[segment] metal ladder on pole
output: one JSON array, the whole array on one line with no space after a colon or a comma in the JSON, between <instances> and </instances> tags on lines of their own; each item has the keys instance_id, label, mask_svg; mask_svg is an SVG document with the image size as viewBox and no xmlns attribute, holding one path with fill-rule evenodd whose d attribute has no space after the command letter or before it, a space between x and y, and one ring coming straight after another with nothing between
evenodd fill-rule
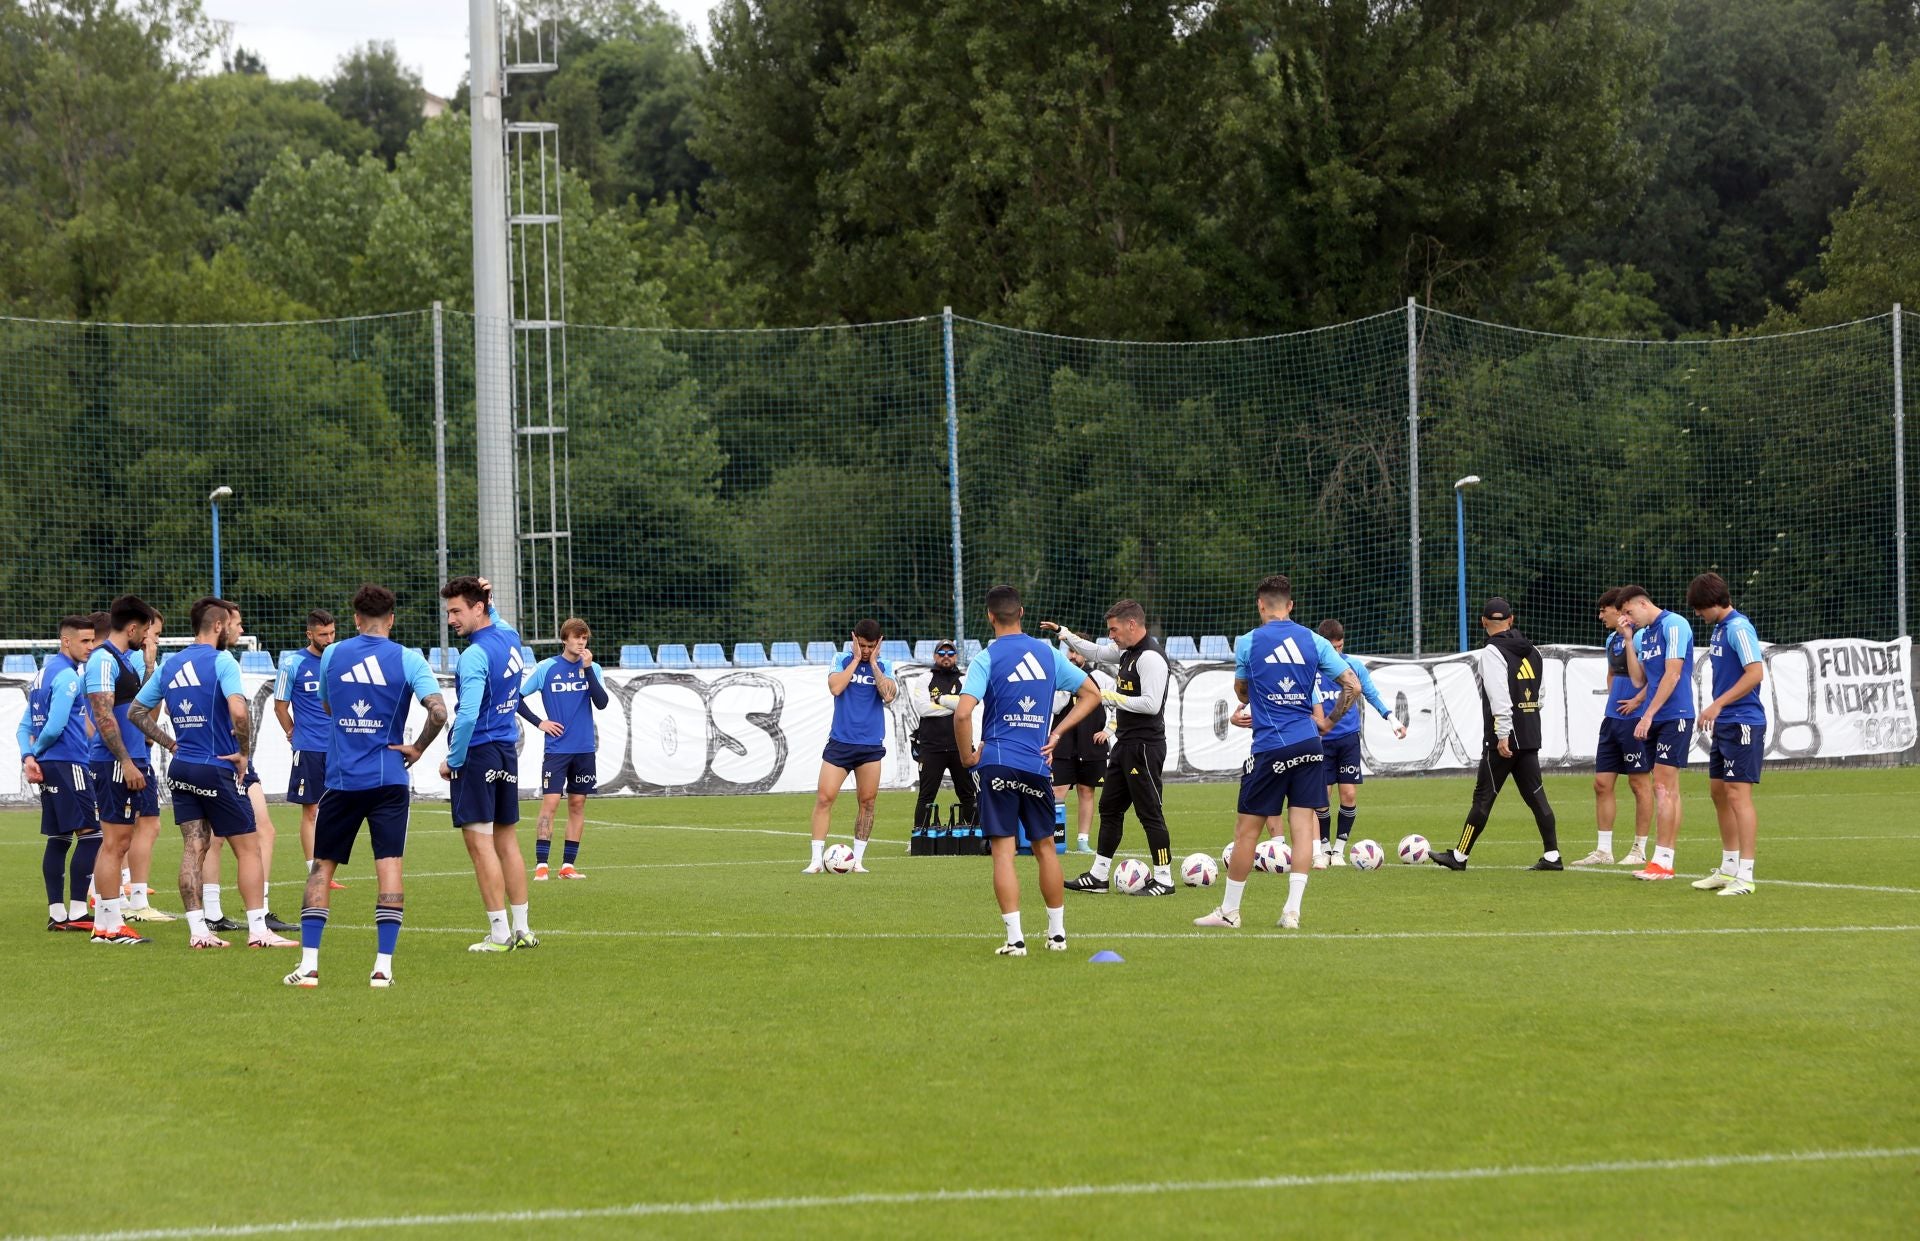
<instances>
[{"instance_id":1,"label":"metal ladder on pole","mask_svg":"<svg viewBox=\"0 0 1920 1241\"><path fill-rule=\"evenodd\" d=\"M528 643L556 643L561 622L573 613L569 444L567 430L567 362L561 170L556 123L518 120L504 124L511 315L515 464L520 550L520 631ZM510 93L516 78L549 74L558 70L558 17L503 14L501 43L505 92Z\"/></svg>"}]
</instances>

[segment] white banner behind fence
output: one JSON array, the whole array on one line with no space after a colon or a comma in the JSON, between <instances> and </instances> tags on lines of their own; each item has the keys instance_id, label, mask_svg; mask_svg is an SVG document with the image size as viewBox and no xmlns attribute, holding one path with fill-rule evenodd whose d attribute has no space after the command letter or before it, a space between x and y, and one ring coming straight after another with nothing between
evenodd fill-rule
<instances>
[{"instance_id":1,"label":"white banner behind fence","mask_svg":"<svg viewBox=\"0 0 1920 1241\"><path fill-rule=\"evenodd\" d=\"M613 703L597 715L599 790L606 795L812 791L832 714L823 667L673 672L605 672ZM1764 692L1769 716L1766 757L1776 761L1896 754L1913 748L1919 735L1908 637L1892 642L1841 639L1768 647ZM1398 741L1374 712L1367 711L1362 745L1369 773L1389 774L1471 769L1481 748L1481 715L1474 669L1465 655L1414 661L1364 659L1380 693L1409 731ZM1215 662L1177 663L1166 709L1169 779L1234 778L1248 752L1250 734L1227 723L1235 704L1232 664ZM1546 647L1543 767L1578 767L1592 762L1607 681L1604 653L1596 648ZM291 749L273 716L271 677L244 677L258 732L257 769L271 796L285 792ZM30 803L36 791L23 781L15 737L31 678L0 678L0 803ZM906 787L917 773L904 741L915 723L904 692L889 715L884 786ZM530 797L540 789L544 735L522 725L521 788ZM425 797L445 796L437 771L444 738L415 769L414 789ZM1706 701L1709 670L1703 651L1693 667L1698 701ZM905 666L900 675L908 685L926 676L925 668ZM422 716L416 704L409 735L417 732Z\"/></svg>"}]
</instances>

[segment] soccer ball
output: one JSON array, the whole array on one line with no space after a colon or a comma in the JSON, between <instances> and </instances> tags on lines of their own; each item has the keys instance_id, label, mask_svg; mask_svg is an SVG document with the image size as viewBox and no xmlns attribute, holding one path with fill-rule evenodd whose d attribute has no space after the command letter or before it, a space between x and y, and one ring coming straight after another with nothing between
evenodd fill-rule
<instances>
[{"instance_id":1,"label":"soccer ball","mask_svg":"<svg viewBox=\"0 0 1920 1241\"><path fill-rule=\"evenodd\" d=\"M842 874L851 872L854 867L854 852L851 846L844 843L835 843L825 849L822 856L822 863L826 870L833 873Z\"/></svg>"},{"instance_id":2,"label":"soccer ball","mask_svg":"<svg viewBox=\"0 0 1920 1241\"><path fill-rule=\"evenodd\" d=\"M1113 875L1114 884L1122 892L1129 894L1137 894L1142 891L1151 878L1151 870L1145 863L1137 859L1128 859L1121 862L1114 868Z\"/></svg>"},{"instance_id":3,"label":"soccer ball","mask_svg":"<svg viewBox=\"0 0 1920 1241\"><path fill-rule=\"evenodd\" d=\"M1225 873L1230 867L1234 849L1234 842L1229 841L1220 856L1220 872Z\"/></svg>"},{"instance_id":4,"label":"soccer ball","mask_svg":"<svg viewBox=\"0 0 1920 1241\"><path fill-rule=\"evenodd\" d=\"M1352 866L1360 870L1367 871L1378 869L1384 860L1384 850L1372 839L1364 839L1351 844L1349 851L1349 859Z\"/></svg>"},{"instance_id":5,"label":"soccer ball","mask_svg":"<svg viewBox=\"0 0 1920 1241\"><path fill-rule=\"evenodd\" d=\"M1416 833L1408 835L1398 843L1398 856L1402 863L1415 865L1424 863L1428 859L1430 852L1429 843L1425 837Z\"/></svg>"},{"instance_id":6,"label":"soccer ball","mask_svg":"<svg viewBox=\"0 0 1920 1241\"><path fill-rule=\"evenodd\" d=\"M1264 873L1279 873L1289 870L1291 866L1290 848L1283 842L1270 838L1259 841L1255 848L1255 869Z\"/></svg>"},{"instance_id":7,"label":"soccer ball","mask_svg":"<svg viewBox=\"0 0 1920 1241\"><path fill-rule=\"evenodd\" d=\"M1212 856L1202 853L1196 853L1187 857L1183 862L1181 868L1181 875L1187 886L1198 887L1210 886L1217 880L1218 868Z\"/></svg>"}]
</instances>

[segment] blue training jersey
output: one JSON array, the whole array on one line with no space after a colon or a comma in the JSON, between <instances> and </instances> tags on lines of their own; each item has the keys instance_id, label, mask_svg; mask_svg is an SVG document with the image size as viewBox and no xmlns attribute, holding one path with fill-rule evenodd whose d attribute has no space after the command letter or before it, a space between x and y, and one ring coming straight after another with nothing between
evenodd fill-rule
<instances>
[{"instance_id":1,"label":"blue training jersey","mask_svg":"<svg viewBox=\"0 0 1920 1241\"><path fill-rule=\"evenodd\" d=\"M157 675L147 681L134 700L151 709L164 704L172 723L176 744L175 761L211 765L225 763L225 756L237 752L228 700L229 696L245 697L239 666L231 654L204 643L197 643L167 657Z\"/></svg>"},{"instance_id":2,"label":"blue training jersey","mask_svg":"<svg viewBox=\"0 0 1920 1241\"><path fill-rule=\"evenodd\" d=\"M473 634L457 665L457 704L448 747L448 766L463 768L470 744L517 742L519 735L518 710L522 679L526 669L518 633L489 611L495 622Z\"/></svg>"},{"instance_id":3,"label":"blue training jersey","mask_svg":"<svg viewBox=\"0 0 1920 1241\"><path fill-rule=\"evenodd\" d=\"M322 705L321 681L324 652L317 656L307 647L282 654L275 689L275 700L289 703L294 726L290 745L295 752L326 753L332 736L332 721Z\"/></svg>"},{"instance_id":4,"label":"blue training jersey","mask_svg":"<svg viewBox=\"0 0 1920 1241\"><path fill-rule=\"evenodd\" d=\"M1641 632L1641 657L1648 686L1648 706L1666 673L1665 661L1677 659L1683 662L1679 683L1653 719L1655 724L1695 717L1692 673L1693 631L1684 618L1670 611L1663 610L1654 624Z\"/></svg>"},{"instance_id":5,"label":"blue training jersey","mask_svg":"<svg viewBox=\"0 0 1920 1241\"><path fill-rule=\"evenodd\" d=\"M1038 775L1050 773L1049 763L1041 751L1052 727L1054 692L1076 693L1087 676L1053 645L1022 633L1000 636L970 662L960 691L983 703L980 763Z\"/></svg>"},{"instance_id":6,"label":"blue training jersey","mask_svg":"<svg viewBox=\"0 0 1920 1241\"><path fill-rule=\"evenodd\" d=\"M524 698L539 692L547 718L562 725L564 731L560 737L545 736L545 752L551 754L591 754L597 750L597 734L592 711L605 708L610 703L598 668L557 656L540 661L522 683L519 694Z\"/></svg>"},{"instance_id":7,"label":"blue training jersey","mask_svg":"<svg viewBox=\"0 0 1920 1241\"><path fill-rule=\"evenodd\" d=\"M1313 696L1321 673L1335 680L1351 667L1323 636L1292 620L1273 620L1238 638L1235 645L1236 679L1247 685L1253 725L1253 753L1266 753L1320 737L1312 715Z\"/></svg>"},{"instance_id":8,"label":"blue training jersey","mask_svg":"<svg viewBox=\"0 0 1920 1241\"><path fill-rule=\"evenodd\" d=\"M49 761L84 763L88 761L89 743L87 732L89 717L81 691L81 678L73 661L60 652L48 657L29 689L27 708L17 732L21 753Z\"/></svg>"},{"instance_id":9,"label":"blue training jersey","mask_svg":"<svg viewBox=\"0 0 1920 1241\"><path fill-rule=\"evenodd\" d=\"M831 740L858 746L882 746L885 740L886 705L881 701L872 668L877 664L879 671L891 679L894 674L892 663L876 654L865 666L866 671L856 671L851 680L835 699L829 736ZM852 659L851 653L842 651L829 668L833 674L845 670Z\"/></svg>"},{"instance_id":10,"label":"blue training jersey","mask_svg":"<svg viewBox=\"0 0 1920 1241\"><path fill-rule=\"evenodd\" d=\"M1762 662L1763 658L1756 631L1748 618L1736 610L1730 610L1713 628L1709 646L1712 692L1716 700L1734 687L1748 666ZM1765 726L1767 714L1757 685L1752 691L1723 708L1717 720L1724 723Z\"/></svg>"},{"instance_id":11,"label":"blue training jersey","mask_svg":"<svg viewBox=\"0 0 1920 1241\"><path fill-rule=\"evenodd\" d=\"M114 695L117 700L116 686L123 676L131 677L135 694L145 678L146 669L143 651L122 652L109 641L98 644L85 665L84 692L88 695L100 693ZM133 695L129 694L124 701L116 701L113 715L128 755L137 762L149 758L149 745L144 733L132 726L129 716ZM89 750L89 762L111 761L113 757L96 728Z\"/></svg>"},{"instance_id":12,"label":"blue training jersey","mask_svg":"<svg viewBox=\"0 0 1920 1241\"><path fill-rule=\"evenodd\" d=\"M326 788L345 791L409 785L409 778L403 755L388 747L403 743L407 716L413 697L424 699L440 693L440 687L421 653L384 637L360 635L330 645L319 659L320 696L330 732L323 748L327 755Z\"/></svg>"},{"instance_id":13,"label":"blue training jersey","mask_svg":"<svg viewBox=\"0 0 1920 1241\"><path fill-rule=\"evenodd\" d=\"M1390 718L1391 712L1379 695L1364 665L1357 658L1342 657L1360 682L1362 696L1383 718ZM1339 739L1359 733L1362 728L1363 708L1356 702L1325 735L1329 739ZM1314 701L1322 706L1330 714L1341 692L1337 681L1322 671L1317 675Z\"/></svg>"}]
</instances>

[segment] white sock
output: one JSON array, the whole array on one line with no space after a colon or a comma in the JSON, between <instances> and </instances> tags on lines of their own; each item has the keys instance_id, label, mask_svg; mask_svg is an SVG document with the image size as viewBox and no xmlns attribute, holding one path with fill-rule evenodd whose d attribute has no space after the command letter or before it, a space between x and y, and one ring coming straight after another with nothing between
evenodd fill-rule
<instances>
[{"instance_id":1,"label":"white sock","mask_svg":"<svg viewBox=\"0 0 1920 1241\"><path fill-rule=\"evenodd\" d=\"M204 911L190 910L186 914L190 930L190 935L195 938L207 937L210 933Z\"/></svg>"},{"instance_id":2,"label":"white sock","mask_svg":"<svg viewBox=\"0 0 1920 1241\"><path fill-rule=\"evenodd\" d=\"M68 920L68 912L66 904L63 900L61 903L49 903L49 919L56 922L63 922Z\"/></svg>"},{"instance_id":3,"label":"white sock","mask_svg":"<svg viewBox=\"0 0 1920 1241\"><path fill-rule=\"evenodd\" d=\"M1047 907L1048 933L1050 938L1064 938L1064 907Z\"/></svg>"},{"instance_id":4,"label":"white sock","mask_svg":"<svg viewBox=\"0 0 1920 1241\"><path fill-rule=\"evenodd\" d=\"M203 902L203 908L210 921L220 921L223 917L221 898L221 886L217 884L203 884L202 890Z\"/></svg>"},{"instance_id":5,"label":"white sock","mask_svg":"<svg viewBox=\"0 0 1920 1241\"><path fill-rule=\"evenodd\" d=\"M121 868L121 885L123 892L131 883L131 873L128 867Z\"/></svg>"},{"instance_id":6,"label":"white sock","mask_svg":"<svg viewBox=\"0 0 1920 1241\"><path fill-rule=\"evenodd\" d=\"M825 840L813 840L811 843L811 860L813 865L820 865L822 861L822 857L825 844Z\"/></svg>"},{"instance_id":7,"label":"white sock","mask_svg":"<svg viewBox=\"0 0 1920 1241\"><path fill-rule=\"evenodd\" d=\"M1310 877L1307 873L1288 872L1288 895L1283 912L1296 914L1300 912L1305 890Z\"/></svg>"},{"instance_id":8,"label":"white sock","mask_svg":"<svg viewBox=\"0 0 1920 1241\"><path fill-rule=\"evenodd\" d=\"M1751 882L1754 877L1754 858L1740 858L1737 863L1737 874L1740 879Z\"/></svg>"},{"instance_id":9,"label":"white sock","mask_svg":"<svg viewBox=\"0 0 1920 1241\"><path fill-rule=\"evenodd\" d=\"M1671 869L1673 865L1675 849L1656 846L1652 860L1656 864Z\"/></svg>"},{"instance_id":10,"label":"white sock","mask_svg":"<svg viewBox=\"0 0 1920 1241\"><path fill-rule=\"evenodd\" d=\"M1344 839L1336 839L1333 844L1333 853L1337 856L1344 855L1345 850L1348 842Z\"/></svg>"},{"instance_id":11,"label":"white sock","mask_svg":"<svg viewBox=\"0 0 1920 1241\"><path fill-rule=\"evenodd\" d=\"M393 975L391 954L377 954L372 972L385 974L390 980Z\"/></svg>"},{"instance_id":12,"label":"white sock","mask_svg":"<svg viewBox=\"0 0 1920 1241\"><path fill-rule=\"evenodd\" d=\"M267 935L267 930L265 922L266 914L265 907L258 909L250 909L246 911L249 938L257 940L265 939Z\"/></svg>"},{"instance_id":13,"label":"white sock","mask_svg":"<svg viewBox=\"0 0 1920 1241\"><path fill-rule=\"evenodd\" d=\"M1078 844L1083 848L1089 844L1089 837L1087 833L1080 833L1078 836Z\"/></svg>"},{"instance_id":14,"label":"white sock","mask_svg":"<svg viewBox=\"0 0 1920 1241\"><path fill-rule=\"evenodd\" d=\"M1228 878L1225 884L1225 892L1221 906L1223 912L1234 913L1239 910L1247 881L1235 881Z\"/></svg>"},{"instance_id":15,"label":"white sock","mask_svg":"<svg viewBox=\"0 0 1920 1241\"><path fill-rule=\"evenodd\" d=\"M1612 853L1612 838L1613 832L1609 831L1601 831L1597 833L1598 838L1597 849L1602 852Z\"/></svg>"},{"instance_id":16,"label":"white sock","mask_svg":"<svg viewBox=\"0 0 1920 1241\"><path fill-rule=\"evenodd\" d=\"M317 863L314 859L308 858L305 864L307 873L311 875L316 868Z\"/></svg>"},{"instance_id":17,"label":"white sock","mask_svg":"<svg viewBox=\"0 0 1920 1241\"><path fill-rule=\"evenodd\" d=\"M528 922L528 912L529 906L525 904L509 905L512 929L524 933L530 933L530 928Z\"/></svg>"},{"instance_id":18,"label":"white sock","mask_svg":"<svg viewBox=\"0 0 1920 1241\"><path fill-rule=\"evenodd\" d=\"M1722 850L1722 859L1719 870L1722 875L1733 876L1738 874L1738 868L1741 860L1738 850Z\"/></svg>"},{"instance_id":19,"label":"white sock","mask_svg":"<svg viewBox=\"0 0 1920 1241\"><path fill-rule=\"evenodd\" d=\"M318 965L319 949L302 947L299 968L300 973L318 972Z\"/></svg>"},{"instance_id":20,"label":"white sock","mask_svg":"<svg viewBox=\"0 0 1920 1241\"><path fill-rule=\"evenodd\" d=\"M1002 915L1006 930L1007 943L1012 944L1024 942L1024 938L1021 926L1021 914L1017 911L1012 913Z\"/></svg>"},{"instance_id":21,"label":"white sock","mask_svg":"<svg viewBox=\"0 0 1920 1241\"><path fill-rule=\"evenodd\" d=\"M1648 837L1644 835L1635 835L1634 849L1640 852L1644 855Z\"/></svg>"},{"instance_id":22,"label":"white sock","mask_svg":"<svg viewBox=\"0 0 1920 1241\"><path fill-rule=\"evenodd\" d=\"M1547 851L1543 855L1544 859L1550 861L1556 861L1560 860L1561 855L1559 850L1556 849Z\"/></svg>"},{"instance_id":23,"label":"white sock","mask_svg":"<svg viewBox=\"0 0 1920 1241\"><path fill-rule=\"evenodd\" d=\"M71 920L78 920L85 919L88 915L88 906L85 900L71 900L69 904L69 910L68 915Z\"/></svg>"},{"instance_id":24,"label":"white sock","mask_svg":"<svg viewBox=\"0 0 1920 1241\"><path fill-rule=\"evenodd\" d=\"M854 862L856 866L861 864L868 845L869 841L856 839L853 844Z\"/></svg>"},{"instance_id":25,"label":"white sock","mask_svg":"<svg viewBox=\"0 0 1920 1241\"><path fill-rule=\"evenodd\" d=\"M1089 867L1089 873L1097 880L1104 880L1108 879L1113 860L1109 857L1097 855Z\"/></svg>"},{"instance_id":26,"label":"white sock","mask_svg":"<svg viewBox=\"0 0 1920 1241\"><path fill-rule=\"evenodd\" d=\"M144 883L135 883L129 885L131 889L131 895L129 907L135 909L144 909L149 908L149 885Z\"/></svg>"},{"instance_id":27,"label":"white sock","mask_svg":"<svg viewBox=\"0 0 1920 1241\"><path fill-rule=\"evenodd\" d=\"M269 897L270 891L270 883L263 882L262 887L262 901L263 907L270 908L270 901Z\"/></svg>"},{"instance_id":28,"label":"white sock","mask_svg":"<svg viewBox=\"0 0 1920 1241\"><path fill-rule=\"evenodd\" d=\"M495 943L506 943L510 937L508 915L505 910L494 911L490 910L487 914L490 928L489 938Z\"/></svg>"},{"instance_id":29,"label":"white sock","mask_svg":"<svg viewBox=\"0 0 1920 1241\"><path fill-rule=\"evenodd\" d=\"M119 898L98 900L94 920L96 933L109 933L119 928L121 924L120 903Z\"/></svg>"},{"instance_id":30,"label":"white sock","mask_svg":"<svg viewBox=\"0 0 1920 1241\"><path fill-rule=\"evenodd\" d=\"M1155 866L1153 873L1155 880L1169 886L1173 885L1173 877L1170 865Z\"/></svg>"}]
</instances>

